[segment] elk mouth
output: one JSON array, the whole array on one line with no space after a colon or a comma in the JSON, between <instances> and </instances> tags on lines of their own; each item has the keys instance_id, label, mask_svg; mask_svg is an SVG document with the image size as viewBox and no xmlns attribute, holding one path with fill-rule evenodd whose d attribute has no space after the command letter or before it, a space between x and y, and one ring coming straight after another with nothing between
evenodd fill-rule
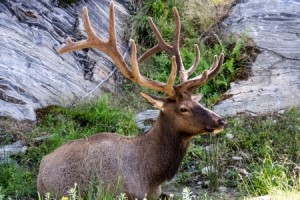
<instances>
[{"instance_id":1,"label":"elk mouth","mask_svg":"<svg viewBox=\"0 0 300 200\"><path fill-rule=\"evenodd\" d=\"M220 129L216 129L211 133L216 134L217 134L224 130L224 128L218 128Z\"/></svg>"},{"instance_id":2,"label":"elk mouth","mask_svg":"<svg viewBox=\"0 0 300 200\"><path fill-rule=\"evenodd\" d=\"M214 129L210 128L205 128L205 132L214 133L212 134L217 134L224 130L223 126L222 128L218 128Z\"/></svg>"},{"instance_id":3,"label":"elk mouth","mask_svg":"<svg viewBox=\"0 0 300 200\"><path fill-rule=\"evenodd\" d=\"M206 132L217 134L224 130L225 126L226 128L227 122L223 119L219 119L217 122L218 126L217 126L214 128L213 128L209 126L208 125L205 129Z\"/></svg>"}]
</instances>

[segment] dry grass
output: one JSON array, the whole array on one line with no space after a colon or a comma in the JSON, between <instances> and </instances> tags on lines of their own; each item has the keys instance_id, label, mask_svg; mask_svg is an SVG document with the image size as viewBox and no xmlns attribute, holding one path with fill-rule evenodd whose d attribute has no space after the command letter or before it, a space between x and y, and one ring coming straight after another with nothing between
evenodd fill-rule
<instances>
[{"instance_id":1,"label":"dry grass","mask_svg":"<svg viewBox=\"0 0 300 200\"><path fill-rule=\"evenodd\" d=\"M187 19L193 21L201 30L201 32L205 32L209 30L215 25L217 24L229 14L230 8L239 0L186 0L184 4L184 15L185 13Z\"/></svg>"},{"instance_id":2,"label":"dry grass","mask_svg":"<svg viewBox=\"0 0 300 200\"><path fill-rule=\"evenodd\" d=\"M299 192L291 193L293 192L288 193L284 192L282 194L270 195L263 196L251 198L247 198L244 200L299 200L300 198L300 194Z\"/></svg>"},{"instance_id":3,"label":"dry grass","mask_svg":"<svg viewBox=\"0 0 300 200\"><path fill-rule=\"evenodd\" d=\"M26 132L30 132L33 128L34 124L32 121L27 120L19 121L12 119L8 117L0 117L0 146L4 144L8 144L16 141L24 139L24 135Z\"/></svg>"}]
</instances>

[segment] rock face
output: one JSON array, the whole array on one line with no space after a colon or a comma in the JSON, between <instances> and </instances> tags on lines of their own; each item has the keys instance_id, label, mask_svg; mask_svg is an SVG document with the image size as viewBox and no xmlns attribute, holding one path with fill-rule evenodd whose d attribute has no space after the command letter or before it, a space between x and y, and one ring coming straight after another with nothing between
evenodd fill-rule
<instances>
[{"instance_id":1,"label":"rock face","mask_svg":"<svg viewBox=\"0 0 300 200\"><path fill-rule=\"evenodd\" d=\"M35 109L46 107L50 105L66 105L71 103L84 96L91 91L112 72L113 66L109 59L104 55L94 50L84 51L80 51L63 55L59 55L56 50L65 40L68 34L75 40L86 38L82 22L82 6L88 6L90 18L95 28L101 38L107 38L108 22L108 14L109 0L94 0L83 2L71 7L63 8L58 6L55 0L0 0L0 116L7 116L19 120L30 120L34 121L36 118ZM128 15L127 11L124 6L116 2L115 4L116 20L116 29L118 41L122 41L124 22ZM112 78L104 85L104 89L113 89L114 83L114 79ZM122 53L124 52L127 44L123 43L118 45ZM91 96L99 95L102 90L97 89Z\"/></svg>"},{"instance_id":2,"label":"rock face","mask_svg":"<svg viewBox=\"0 0 300 200\"><path fill-rule=\"evenodd\" d=\"M214 111L223 115L234 115L238 113L247 113L255 114L273 112L293 106L300 106L300 0L268 0L264 1L258 0L245 0L236 5L225 22L228 26L230 32L237 33L247 33L256 43L262 52L257 58L251 67L253 75L249 80L231 84L231 89L225 93L230 97L214 107Z\"/></svg>"}]
</instances>

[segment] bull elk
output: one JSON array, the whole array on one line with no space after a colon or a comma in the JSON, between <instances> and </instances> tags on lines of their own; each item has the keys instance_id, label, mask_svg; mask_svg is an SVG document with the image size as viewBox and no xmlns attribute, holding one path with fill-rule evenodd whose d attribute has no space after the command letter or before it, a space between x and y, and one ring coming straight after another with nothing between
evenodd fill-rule
<instances>
[{"instance_id":1,"label":"bull elk","mask_svg":"<svg viewBox=\"0 0 300 200\"><path fill-rule=\"evenodd\" d=\"M68 38L66 44L59 50L59 54L87 48L95 48L107 54L114 62L121 73L127 78L140 85L166 94L166 97L159 97L142 93L141 94L149 103L161 110L158 118L147 134L134 137L127 137L112 133L102 133L86 138L68 142L43 158L41 162L37 183L38 191L43 196L47 191L57 196L65 195L68 188L77 183L82 195L87 192L92 182L96 180L99 185L115 192L125 193L129 199L143 199L147 194L147 198L158 198L161 194L161 185L164 181L169 180L176 174L191 140L195 136L207 132L217 133L223 130L226 123L221 117L199 104L199 95L193 95L194 90L203 85L217 75L222 65L224 57L223 52L219 57L215 56L213 63L209 70L204 70L202 74L190 79L188 78L196 69L199 63L200 55L198 46L195 44L195 59L193 65L187 71L184 67L179 49L180 25L180 19L176 8L173 9L176 25L173 45L167 44L149 16L149 23L157 40L158 44L145 53L138 60L136 46L134 40L130 40L131 48L131 67L126 63L118 49L114 24L114 3L111 1L109 17L109 36L108 41L101 40L95 33L89 20L87 8L83 8L83 20L87 36L86 40L75 42ZM139 73L138 63L163 50L172 57L172 67L170 75L166 83L151 80ZM179 84L174 85L177 72L179 76Z\"/></svg>"}]
</instances>

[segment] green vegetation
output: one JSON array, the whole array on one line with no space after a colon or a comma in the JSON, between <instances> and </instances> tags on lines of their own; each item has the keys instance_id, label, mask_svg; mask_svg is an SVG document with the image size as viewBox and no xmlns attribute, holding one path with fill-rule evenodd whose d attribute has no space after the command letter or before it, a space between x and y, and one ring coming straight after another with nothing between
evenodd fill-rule
<instances>
[{"instance_id":1,"label":"green vegetation","mask_svg":"<svg viewBox=\"0 0 300 200\"><path fill-rule=\"evenodd\" d=\"M243 116L227 119L229 124L225 131L218 136L197 137L193 142L182 167L183 171L191 171L196 168L195 174L189 174L190 180L185 176L184 182L188 185L193 185L195 175L200 181L209 180L208 188L212 191L216 191L220 185L229 188L239 188L239 192L241 196L257 196L269 194L275 194L279 192L292 192L300 194L300 153L300 109L292 108L283 115L276 115L253 117ZM215 171L210 172L208 176L202 173L199 177L199 173L205 166L214 166ZM177 181L182 181L180 175Z\"/></svg>"},{"instance_id":2,"label":"green vegetation","mask_svg":"<svg viewBox=\"0 0 300 200\"><path fill-rule=\"evenodd\" d=\"M1 164L0 167L1 168L0 173L0 198L7 199L7 196L11 196L15 198L15 199L20 198L31 196L34 196L36 193L36 186L32 183L35 183L37 168L33 169L28 166L20 165L16 163L12 164Z\"/></svg>"}]
</instances>

